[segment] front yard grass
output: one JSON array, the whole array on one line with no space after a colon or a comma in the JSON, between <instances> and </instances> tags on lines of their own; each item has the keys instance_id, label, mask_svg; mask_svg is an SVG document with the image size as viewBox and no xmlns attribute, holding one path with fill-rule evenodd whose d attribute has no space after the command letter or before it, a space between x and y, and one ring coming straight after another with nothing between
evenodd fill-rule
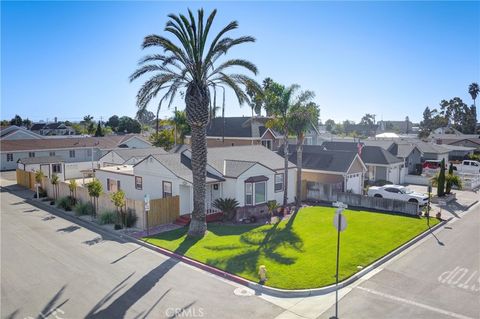
<instances>
[{"instance_id":1,"label":"front yard grass","mask_svg":"<svg viewBox=\"0 0 480 319\"><path fill-rule=\"evenodd\" d=\"M209 231L203 239L186 238L186 227L146 238L149 243L189 257L196 260L251 280L258 282L258 268L261 264L266 266L268 274L266 285L286 289L301 289L322 287L334 283L337 234L333 224L334 208L326 207L310 207L300 210L295 218L278 224L257 226L251 225L228 226L224 225L209 225ZM344 214L347 220L348 227L341 235L340 267L339 276L342 281L360 270L358 266L365 267L429 228L425 218L409 217L398 215L359 211L346 210ZM430 226L437 224L438 220L430 218Z\"/></svg>"}]
</instances>

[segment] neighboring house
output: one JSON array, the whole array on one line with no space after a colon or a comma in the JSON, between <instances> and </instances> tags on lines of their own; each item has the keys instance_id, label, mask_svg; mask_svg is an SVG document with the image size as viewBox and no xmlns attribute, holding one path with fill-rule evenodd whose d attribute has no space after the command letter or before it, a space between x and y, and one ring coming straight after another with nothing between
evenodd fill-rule
<instances>
[{"instance_id":1,"label":"neighboring house","mask_svg":"<svg viewBox=\"0 0 480 319\"><path fill-rule=\"evenodd\" d=\"M33 172L41 170L46 177L51 178L53 174L57 174L60 180L63 181L65 180L65 165L64 161L61 157L57 156L47 156L43 157L37 157L23 158L18 160L17 167L22 170L29 172Z\"/></svg>"},{"instance_id":2,"label":"neighboring house","mask_svg":"<svg viewBox=\"0 0 480 319\"><path fill-rule=\"evenodd\" d=\"M106 153L111 150L121 147L126 148L150 148L151 144L138 135L125 135L121 136L115 135L102 137L75 137L55 138L33 139L11 140L2 140L0 144L0 156L1 170L12 170L16 168L18 159L30 157L37 157L60 156L66 163L81 162L95 162Z\"/></svg>"},{"instance_id":3,"label":"neighboring house","mask_svg":"<svg viewBox=\"0 0 480 319\"><path fill-rule=\"evenodd\" d=\"M367 171L367 169L363 162L356 152L337 150L324 150L323 146L313 145L307 145L303 147L302 160L302 187L307 192L316 192L320 193L313 197L331 196L333 192L351 192L357 194L363 194L363 186L364 176ZM291 145L289 149L289 159L292 163L297 164L296 146ZM309 198L306 193L301 195L305 198ZM280 149L279 154L283 156L283 151Z\"/></svg>"},{"instance_id":4,"label":"neighboring house","mask_svg":"<svg viewBox=\"0 0 480 319\"><path fill-rule=\"evenodd\" d=\"M415 144L422 154L422 162L428 160L446 160L444 161L448 163L450 150L446 148L441 145L419 141L413 141L414 145Z\"/></svg>"},{"instance_id":5,"label":"neighboring house","mask_svg":"<svg viewBox=\"0 0 480 319\"><path fill-rule=\"evenodd\" d=\"M40 135L32 132L23 127L19 127L14 125L8 127L0 129L0 140L2 141L9 140L30 139L41 139L44 138Z\"/></svg>"},{"instance_id":6,"label":"neighboring house","mask_svg":"<svg viewBox=\"0 0 480 319\"><path fill-rule=\"evenodd\" d=\"M163 148L155 147L149 148L132 148L134 149L126 148L128 149L123 148L115 149L110 151L101 157L98 161L99 167L111 166L120 165L124 164L133 165L139 162L149 155L157 155L168 154Z\"/></svg>"},{"instance_id":7,"label":"neighboring house","mask_svg":"<svg viewBox=\"0 0 480 319\"><path fill-rule=\"evenodd\" d=\"M406 174L411 174L420 175L422 171L421 165L422 161L422 154L418 147L414 144L408 143L399 143L392 149L391 153L398 158L403 159L404 163L404 167L407 168Z\"/></svg>"},{"instance_id":8,"label":"neighboring house","mask_svg":"<svg viewBox=\"0 0 480 319\"><path fill-rule=\"evenodd\" d=\"M448 150L449 150L449 160L463 160L469 157L467 156L469 155L473 155L476 149L475 147L468 147L456 145L446 144L445 144L440 145Z\"/></svg>"},{"instance_id":9,"label":"neighboring house","mask_svg":"<svg viewBox=\"0 0 480 319\"><path fill-rule=\"evenodd\" d=\"M327 150L340 150L358 152L363 162L366 166L368 170L366 176L366 180L373 181L388 181L397 184L402 182L403 177L402 168L404 165L404 160L396 157L386 150L379 146L366 146L361 143L337 142L325 142L321 145Z\"/></svg>"},{"instance_id":10,"label":"neighboring house","mask_svg":"<svg viewBox=\"0 0 480 319\"><path fill-rule=\"evenodd\" d=\"M75 130L61 122L55 122L51 123L34 123L29 130L40 135L46 136L49 135L73 135L75 134Z\"/></svg>"},{"instance_id":11,"label":"neighboring house","mask_svg":"<svg viewBox=\"0 0 480 319\"><path fill-rule=\"evenodd\" d=\"M455 139L444 139L438 140L437 138L437 144L446 145L444 144L452 145L475 148L476 152L480 152L480 138L476 137L478 138Z\"/></svg>"},{"instance_id":12,"label":"neighboring house","mask_svg":"<svg viewBox=\"0 0 480 319\"><path fill-rule=\"evenodd\" d=\"M245 145L262 145L271 150L277 150L283 143L283 135L275 130L266 127L265 125L269 118L265 117L227 117L223 118L219 117L211 120L207 127L206 137L208 147L238 146ZM186 136L185 143L189 145L191 136Z\"/></svg>"},{"instance_id":13,"label":"neighboring house","mask_svg":"<svg viewBox=\"0 0 480 319\"><path fill-rule=\"evenodd\" d=\"M241 204L236 217L243 217L253 215L260 215L267 212L266 203L271 200L282 202L284 189L283 158L262 146L241 146L237 147L209 148L208 151L206 189L206 213L216 212L212 204L218 198L234 198ZM180 215L190 214L193 209L193 181L191 167L191 151L187 149L180 153L157 155L151 155L134 165L126 165L103 167L96 170L96 176L102 183L106 191L113 192L120 188L125 191L127 198L142 200L147 193L151 199L154 199L178 195L180 199ZM289 201L293 202L295 194L295 165L289 162Z\"/></svg>"}]
</instances>

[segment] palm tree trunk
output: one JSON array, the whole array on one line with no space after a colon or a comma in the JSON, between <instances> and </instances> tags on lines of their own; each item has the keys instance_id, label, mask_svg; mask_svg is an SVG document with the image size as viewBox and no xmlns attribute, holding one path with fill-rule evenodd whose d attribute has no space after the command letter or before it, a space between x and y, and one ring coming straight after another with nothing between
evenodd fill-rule
<instances>
[{"instance_id":1,"label":"palm tree trunk","mask_svg":"<svg viewBox=\"0 0 480 319\"><path fill-rule=\"evenodd\" d=\"M192 153L191 160L193 179L193 208L192 217L189 228L188 236L193 237L204 236L207 229L205 209L206 179L207 150L206 135L206 126L208 125L209 109L209 102L210 98L207 86L197 84L192 82L187 89L185 100L186 106L187 119L191 127L191 139Z\"/></svg>"},{"instance_id":2,"label":"palm tree trunk","mask_svg":"<svg viewBox=\"0 0 480 319\"><path fill-rule=\"evenodd\" d=\"M283 206L286 207L288 203L288 155L289 157L288 150L288 128L285 123L284 130L284 189Z\"/></svg>"},{"instance_id":3,"label":"palm tree trunk","mask_svg":"<svg viewBox=\"0 0 480 319\"><path fill-rule=\"evenodd\" d=\"M302 164L303 146L304 136L305 135L301 134L297 137L297 150L296 154L297 160L296 159L297 164L297 168L296 195L296 202L297 210L298 210L301 204L302 192Z\"/></svg>"}]
</instances>

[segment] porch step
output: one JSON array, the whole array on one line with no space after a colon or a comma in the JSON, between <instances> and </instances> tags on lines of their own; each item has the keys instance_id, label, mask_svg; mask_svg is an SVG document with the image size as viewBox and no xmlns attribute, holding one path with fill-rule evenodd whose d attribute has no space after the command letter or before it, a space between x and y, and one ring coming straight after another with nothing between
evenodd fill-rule
<instances>
[{"instance_id":1,"label":"porch step","mask_svg":"<svg viewBox=\"0 0 480 319\"><path fill-rule=\"evenodd\" d=\"M184 215L177 218L174 223L180 226L187 226L185 225L189 224L191 218L187 215Z\"/></svg>"}]
</instances>

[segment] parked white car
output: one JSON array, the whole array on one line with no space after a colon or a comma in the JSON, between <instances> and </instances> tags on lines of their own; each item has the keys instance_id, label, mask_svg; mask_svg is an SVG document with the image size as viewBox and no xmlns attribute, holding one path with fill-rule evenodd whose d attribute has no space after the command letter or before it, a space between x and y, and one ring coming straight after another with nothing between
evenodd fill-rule
<instances>
[{"instance_id":1,"label":"parked white car","mask_svg":"<svg viewBox=\"0 0 480 319\"><path fill-rule=\"evenodd\" d=\"M411 190L406 187L399 185L386 185L384 186L373 186L368 189L367 196L373 197L393 199L411 202L417 203L421 206L428 204L428 196L424 194L418 193Z\"/></svg>"},{"instance_id":2,"label":"parked white car","mask_svg":"<svg viewBox=\"0 0 480 319\"><path fill-rule=\"evenodd\" d=\"M472 174L479 174L480 172L480 162L471 160L463 160L462 163L454 166L454 170L458 172Z\"/></svg>"}]
</instances>

